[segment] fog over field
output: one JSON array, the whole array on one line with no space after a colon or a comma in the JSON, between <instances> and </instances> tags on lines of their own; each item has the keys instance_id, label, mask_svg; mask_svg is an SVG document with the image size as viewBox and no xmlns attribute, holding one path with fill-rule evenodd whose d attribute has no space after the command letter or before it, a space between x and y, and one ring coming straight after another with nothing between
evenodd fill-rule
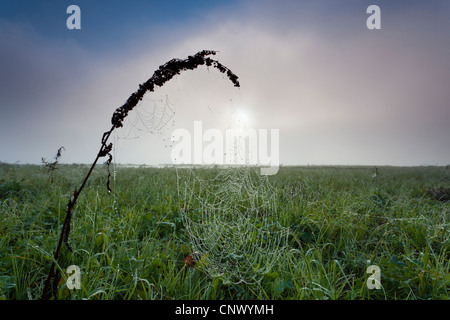
<instances>
[{"instance_id":1,"label":"fog over field","mask_svg":"<svg viewBox=\"0 0 450 320\"><path fill-rule=\"evenodd\" d=\"M235 72L242 88L236 89L216 70L204 67L180 75L166 87L157 90L144 99L140 114L134 110L127 125L113 137L115 162L154 165L171 163L170 133L183 127L193 133L194 121L203 121L204 128L215 128L224 132L234 121L246 128L280 130L280 163L287 165L445 165L449 163L450 109L450 57L449 27L450 3L446 1L265 1L172 1L168 3L152 1L116 1L108 4L83 0L21 3L5 0L0 6L0 162L41 163L41 157L52 158L60 145L65 147L61 163L92 163L103 132L109 129L112 114L160 65L173 58L184 58L204 49L219 51L215 58ZM167 100L174 113L164 128L155 134L147 133L141 122L154 106L163 109ZM70 30L66 28L67 6L77 4L81 10L81 30ZM366 7L375 3L381 8L381 30L368 30Z\"/></svg>"}]
</instances>

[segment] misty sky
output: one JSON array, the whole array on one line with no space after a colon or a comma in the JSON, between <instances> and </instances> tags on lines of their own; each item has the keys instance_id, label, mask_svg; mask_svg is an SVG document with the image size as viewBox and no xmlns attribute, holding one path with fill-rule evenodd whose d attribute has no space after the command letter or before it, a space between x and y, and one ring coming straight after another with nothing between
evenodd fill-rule
<instances>
[{"instance_id":1,"label":"misty sky","mask_svg":"<svg viewBox=\"0 0 450 320\"><path fill-rule=\"evenodd\" d=\"M239 76L241 88L236 88L217 70L204 67L184 73L150 95L130 115L124 128L115 132L113 137L115 161L120 163L153 164L170 163L171 146L167 139L173 130L180 128L192 130L194 121L203 121L203 127L224 130L237 120L248 129L280 129L280 162L286 165L445 165L450 163L450 1L355 1L110 1L31 1L1 0L0 8L0 162L40 163L42 157L52 159L59 147L64 146L61 163L92 163L98 150L103 132L111 128L111 115L160 65L173 58L184 58L204 49L219 51L215 58ZM148 116L155 106L159 112L167 105L175 111L162 116L167 125L153 134L148 132L151 125ZM381 30L368 30L366 8L373 3L381 7ZM81 7L81 30L68 30L66 9L71 3Z\"/></svg>"}]
</instances>

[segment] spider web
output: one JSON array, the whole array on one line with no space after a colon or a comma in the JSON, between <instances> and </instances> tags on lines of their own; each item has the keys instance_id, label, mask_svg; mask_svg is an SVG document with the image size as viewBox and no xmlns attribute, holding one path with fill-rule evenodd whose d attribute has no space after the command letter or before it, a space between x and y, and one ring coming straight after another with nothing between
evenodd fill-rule
<instances>
[{"instance_id":1,"label":"spider web","mask_svg":"<svg viewBox=\"0 0 450 320\"><path fill-rule=\"evenodd\" d=\"M224 283L245 283L252 284L260 281L264 275L270 271L287 244L288 229L281 226L277 214L276 191L270 184L267 176L258 176L256 168L244 166L217 169L213 177L207 178L202 178L203 173L191 168L177 170L179 195L184 198L183 215L183 221L190 238L193 249L196 253L197 266L205 271L212 277L220 277Z\"/></svg>"},{"instance_id":2,"label":"spider web","mask_svg":"<svg viewBox=\"0 0 450 320\"><path fill-rule=\"evenodd\" d=\"M270 184L268 177L259 175L259 169L248 165L213 168L207 170L176 166L178 198L184 202L182 210L183 223L193 249L197 267L206 272L210 277L222 279L223 283L246 283L250 284L259 282L265 274L269 273L287 245L288 228L282 227L278 219L276 191ZM169 129L175 127L175 105L168 99L174 95L177 102L181 83L175 83L176 87L158 99L153 99L147 94L126 120L120 134L114 136L113 150L114 182L116 181L116 163L119 141L139 139L145 134L156 135L157 139L164 141L166 147L172 147ZM234 153L235 159L245 157L245 140L239 140L232 150L226 150L226 152ZM183 93L201 94L202 90L187 81L188 90ZM231 113L235 112L234 100L230 99ZM237 125L230 120L229 127Z\"/></svg>"},{"instance_id":3,"label":"spider web","mask_svg":"<svg viewBox=\"0 0 450 320\"><path fill-rule=\"evenodd\" d=\"M175 126L175 105L170 100L168 95L162 96L158 99L152 99L149 94L146 94L133 111L125 123L121 136L117 135L117 139L139 139L142 134L155 134L161 138L162 137L163 141L169 141L169 128Z\"/></svg>"}]
</instances>

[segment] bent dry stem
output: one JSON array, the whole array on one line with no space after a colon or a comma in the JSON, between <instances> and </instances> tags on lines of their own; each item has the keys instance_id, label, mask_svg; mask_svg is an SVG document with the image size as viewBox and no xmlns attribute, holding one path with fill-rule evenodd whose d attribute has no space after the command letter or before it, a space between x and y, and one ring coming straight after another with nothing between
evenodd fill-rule
<instances>
[{"instance_id":1,"label":"bent dry stem","mask_svg":"<svg viewBox=\"0 0 450 320\"><path fill-rule=\"evenodd\" d=\"M101 157L109 156L107 163L108 167L112 160L112 156L110 153L112 149L112 143L107 144L113 130L123 126L123 122L128 114L142 99L147 92L153 92L156 87L162 87L164 84L182 71L194 69L201 65L212 66L217 69L222 73L226 74L235 87L240 87L237 76L230 70L219 62L208 57L210 55L215 55L217 51L203 50L183 60L179 59L173 59L162 65L154 73L146 82L140 85L138 90L132 94L122 106L116 109L111 119L112 125L111 129L103 134L100 149L79 189L75 189L73 195L67 205L66 215L54 257L45 285L41 299L45 300L50 298L50 286L53 278L52 289L52 293L55 299L57 299L57 285L60 279L59 270L55 269L63 242L72 253L72 249L68 241L70 232L70 224L72 216L72 212L80 194L87 182L96 164ZM108 174L108 180L107 184L108 190L110 193L109 182L110 174Z\"/></svg>"}]
</instances>

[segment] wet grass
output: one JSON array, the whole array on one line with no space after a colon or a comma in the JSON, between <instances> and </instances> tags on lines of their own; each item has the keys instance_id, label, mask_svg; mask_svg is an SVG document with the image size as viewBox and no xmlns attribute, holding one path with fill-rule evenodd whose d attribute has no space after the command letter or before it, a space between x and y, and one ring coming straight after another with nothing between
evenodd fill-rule
<instances>
[{"instance_id":1,"label":"wet grass","mask_svg":"<svg viewBox=\"0 0 450 320\"><path fill-rule=\"evenodd\" d=\"M290 229L288 245L271 271L257 284L228 284L219 277L211 278L197 266L186 266L184 258L193 251L182 220L182 200L177 193L177 177L175 169L119 168L117 178L111 185L113 193L109 194L106 187L107 169L99 165L94 171L74 210L70 239L74 252L69 252L64 246L57 266L64 275L58 286L58 299L389 299L448 299L450 287L450 217L448 195L450 184L450 170L443 167L378 167L378 176L374 177L374 167L285 167L269 178L277 193L277 207L280 224ZM60 165L50 181L47 171L41 166L0 164L0 299L40 299L65 216L68 198L83 179L88 168L80 165ZM78 265L82 273L80 290L67 289L65 270L71 265ZM366 284L369 276L366 272L368 265L378 265L381 271L381 289L369 290ZM205 169L197 173L212 178L216 169Z\"/></svg>"}]
</instances>

